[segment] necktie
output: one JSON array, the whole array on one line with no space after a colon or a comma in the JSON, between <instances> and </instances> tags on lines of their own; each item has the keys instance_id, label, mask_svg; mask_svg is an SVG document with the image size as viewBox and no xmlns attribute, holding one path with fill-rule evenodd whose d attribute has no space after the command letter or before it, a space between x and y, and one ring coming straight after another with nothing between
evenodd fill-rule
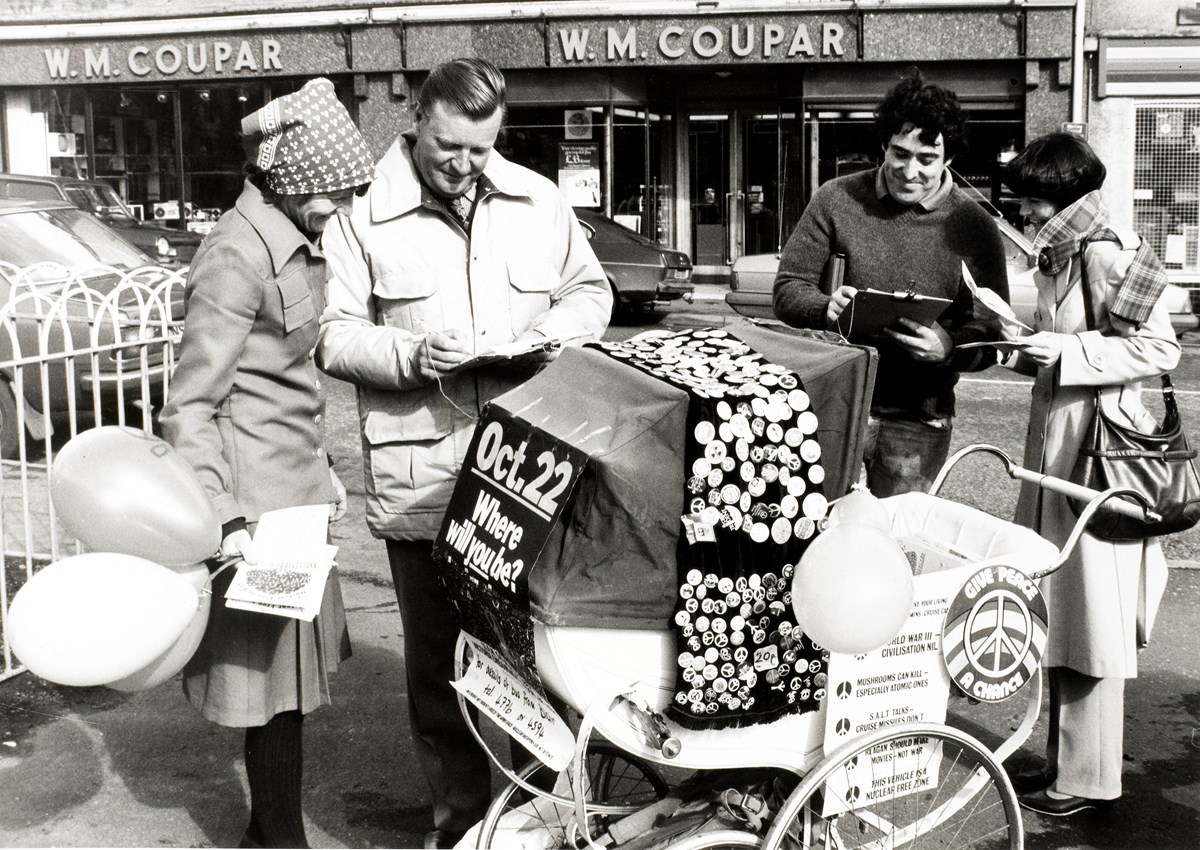
<instances>
[{"instance_id":1,"label":"necktie","mask_svg":"<svg viewBox=\"0 0 1200 850\"><path fill-rule=\"evenodd\" d=\"M466 229L468 223L469 213L469 207L465 197L460 195L454 198L450 202L450 209L453 214Z\"/></svg>"}]
</instances>

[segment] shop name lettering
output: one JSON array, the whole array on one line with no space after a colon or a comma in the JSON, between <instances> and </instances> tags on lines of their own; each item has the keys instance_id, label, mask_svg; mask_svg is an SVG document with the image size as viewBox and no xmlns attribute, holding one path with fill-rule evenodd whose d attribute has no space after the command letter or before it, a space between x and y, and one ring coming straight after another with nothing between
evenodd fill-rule
<instances>
[{"instance_id":1,"label":"shop name lettering","mask_svg":"<svg viewBox=\"0 0 1200 850\"><path fill-rule=\"evenodd\" d=\"M43 50L50 79L103 79L121 77L126 69L135 76L144 77L155 71L168 76L184 71L197 74L210 70L215 73L282 70L281 54L282 43L274 39L263 39L258 43L248 40L237 42L220 41L177 44L167 43L156 48L146 45L131 46L123 57L124 67L114 63L113 52L108 46L97 48L83 47L80 67L80 54L67 47L50 47Z\"/></svg>"},{"instance_id":2,"label":"shop name lettering","mask_svg":"<svg viewBox=\"0 0 1200 850\"><path fill-rule=\"evenodd\" d=\"M671 60L683 58L689 54L700 59L710 59L722 55L726 50L734 56L744 58L757 56L763 59L833 57L841 58L845 55L843 25L832 22L821 22L814 35L804 23L789 28L776 23L756 24L733 24L726 26L704 25L691 30L675 25L664 27L653 39L661 56ZM595 61L599 56L609 61L648 59L649 55L642 45L636 25L623 30L611 27L594 33L588 28L560 30L558 34L563 59L567 62Z\"/></svg>"}]
</instances>

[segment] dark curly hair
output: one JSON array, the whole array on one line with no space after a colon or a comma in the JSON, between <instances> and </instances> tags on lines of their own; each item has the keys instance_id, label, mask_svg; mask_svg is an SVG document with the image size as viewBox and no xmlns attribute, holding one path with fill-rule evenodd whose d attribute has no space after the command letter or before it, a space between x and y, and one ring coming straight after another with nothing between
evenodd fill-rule
<instances>
[{"instance_id":1,"label":"dark curly hair","mask_svg":"<svg viewBox=\"0 0 1200 850\"><path fill-rule=\"evenodd\" d=\"M924 144L933 145L942 136L946 160L950 159L966 149L966 131L967 115L959 103L955 92L932 83L926 83L918 70L912 68L909 73L889 91L875 112L875 126L880 145L886 147L891 139L910 125L921 130L919 138Z\"/></svg>"},{"instance_id":2,"label":"dark curly hair","mask_svg":"<svg viewBox=\"0 0 1200 850\"><path fill-rule=\"evenodd\" d=\"M1081 137L1068 133L1055 132L1039 137L1030 142L1025 149L1006 164L1004 181L1015 194L1022 197L1035 198L1051 202L1061 210L1091 192L1101 188L1106 178L1106 167L1088 144Z\"/></svg>"}]
</instances>

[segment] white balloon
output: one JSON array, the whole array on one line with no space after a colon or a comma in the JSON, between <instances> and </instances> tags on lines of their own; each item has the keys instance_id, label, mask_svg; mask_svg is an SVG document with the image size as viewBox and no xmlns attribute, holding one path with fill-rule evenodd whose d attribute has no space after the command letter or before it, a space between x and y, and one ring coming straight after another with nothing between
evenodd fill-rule
<instances>
[{"instance_id":1,"label":"white balloon","mask_svg":"<svg viewBox=\"0 0 1200 850\"><path fill-rule=\"evenodd\" d=\"M844 522L826 530L813 540L799 561L793 578L792 603L798 626L818 644L832 651L850 654L866 653L883 646L898 634L910 613L913 597L912 573L907 558L897 542L879 528L859 523Z\"/></svg>"},{"instance_id":2,"label":"white balloon","mask_svg":"<svg viewBox=\"0 0 1200 850\"><path fill-rule=\"evenodd\" d=\"M185 578L198 594L198 603L194 615L182 634L169 649L145 667L126 677L105 684L112 689L125 692L134 692L150 689L171 679L180 672L195 653L206 631L211 604L211 576L205 563L171 569Z\"/></svg>"},{"instance_id":3,"label":"white balloon","mask_svg":"<svg viewBox=\"0 0 1200 850\"><path fill-rule=\"evenodd\" d=\"M829 512L828 524L830 528L843 523L860 523L876 527L886 532L890 532L891 522L890 514L885 504L868 490L857 487L834 503Z\"/></svg>"},{"instance_id":4,"label":"white balloon","mask_svg":"<svg viewBox=\"0 0 1200 850\"><path fill-rule=\"evenodd\" d=\"M169 569L136 556L112 553L87 553L54 562L33 575L12 599L6 629L13 653L35 674L55 683L77 686L101 685L128 676L147 666L175 643L195 617L200 598L189 580Z\"/></svg>"}]
</instances>

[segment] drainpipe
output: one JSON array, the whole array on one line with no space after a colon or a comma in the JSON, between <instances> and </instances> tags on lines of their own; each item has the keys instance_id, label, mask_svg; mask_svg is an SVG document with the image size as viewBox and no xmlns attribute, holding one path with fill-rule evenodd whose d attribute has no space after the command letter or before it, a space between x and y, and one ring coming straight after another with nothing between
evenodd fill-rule
<instances>
[{"instance_id":1,"label":"drainpipe","mask_svg":"<svg viewBox=\"0 0 1200 850\"><path fill-rule=\"evenodd\" d=\"M1074 32L1072 56L1072 81L1071 118L1072 122L1081 123L1085 120L1084 111L1085 79L1085 65L1084 46L1086 15L1086 0L1075 0Z\"/></svg>"}]
</instances>

